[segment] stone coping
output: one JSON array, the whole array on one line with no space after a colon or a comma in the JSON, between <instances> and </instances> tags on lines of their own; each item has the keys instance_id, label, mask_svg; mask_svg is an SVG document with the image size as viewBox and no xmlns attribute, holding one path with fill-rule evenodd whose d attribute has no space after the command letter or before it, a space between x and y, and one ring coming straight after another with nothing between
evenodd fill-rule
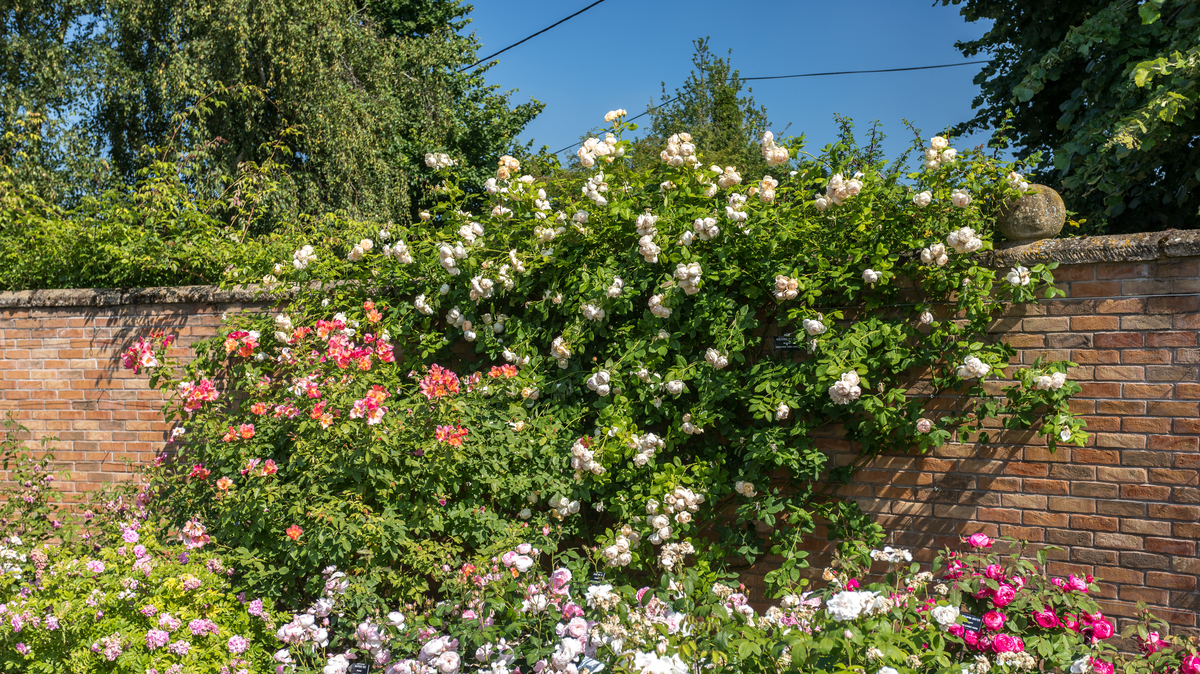
<instances>
[{"instance_id":1,"label":"stone coping","mask_svg":"<svg viewBox=\"0 0 1200 674\"><path fill-rule=\"evenodd\" d=\"M1200 257L1200 230L1169 230L1160 232L1045 240L998 249L988 253L989 263L996 268L1052 262L1068 265L1108 262L1147 261L1170 258ZM215 286L188 286L116 289L76 289L0 292L0 309L14 309L35 307L99 307L144 304L213 304L270 302L261 297L258 284L225 290Z\"/></svg>"}]
</instances>

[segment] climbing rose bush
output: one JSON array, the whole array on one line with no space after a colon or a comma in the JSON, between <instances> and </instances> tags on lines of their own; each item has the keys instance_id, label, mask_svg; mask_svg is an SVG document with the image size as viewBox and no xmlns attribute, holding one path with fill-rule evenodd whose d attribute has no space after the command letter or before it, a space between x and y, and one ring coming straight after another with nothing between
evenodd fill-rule
<instances>
[{"instance_id":1,"label":"climbing rose bush","mask_svg":"<svg viewBox=\"0 0 1200 674\"><path fill-rule=\"evenodd\" d=\"M1021 192L1008 181L1014 167L974 151L948 153L942 138L937 163L909 172L845 138L814 157L795 139L764 138L763 151L777 170L773 176L744 176L738 167L706 165L682 130L647 169L634 169L623 134L633 127L616 114L609 135L586 145L580 169L553 170L506 156L485 185L463 184L433 147L430 173L440 199L411 226L359 223L334 230L315 229L293 256L240 275L264 274L265 296L278 311L228 314L217 337L195 346L196 359L182 368L166 357L166 335L149 336L132 346L126 363L175 396L165 413L176 422L175 441L153 475L156 495L177 526L190 526L232 555L252 590L295 601L321 596L323 567L336 566L371 590L346 599L357 613L399 600L419 601L437 589L435 569L497 555L542 530L547 543L578 552L564 564L579 578L601 569L618 580L654 575L683 563L716 572L775 551L785 563L767 579L778 587L799 578L799 545L822 517L832 537L879 539L881 530L854 504L832 491L881 452L927 452L949 441L990 440L1004 427L1037 429L1050 447L1087 440L1067 402L1079 385L1061 379L1069 363L1040 363L1005 382L1012 348L989 338L987 328L1004 306L1056 294L1050 265L1028 268L1029 284L1003 282L985 262L995 210ZM832 465L813 431L838 425L860 455L847 465ZM959 395L954 406L929 401Z\"/></svg>"}]
</instances>

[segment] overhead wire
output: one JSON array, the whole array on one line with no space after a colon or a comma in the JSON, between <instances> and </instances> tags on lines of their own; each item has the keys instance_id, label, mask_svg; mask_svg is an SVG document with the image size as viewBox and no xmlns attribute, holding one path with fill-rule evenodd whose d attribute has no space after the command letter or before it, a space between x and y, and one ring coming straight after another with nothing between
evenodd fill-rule
<instances>
[{"instance_id":1,"label":"overhead wire","mask_svg":"<svg viewBox=\"0 0 1200 674\"><path fill-rule=\"evenodd\" d=\"M548 31L604 2L606 0L597 0L587 6L545 28L534 33L488 56L460 69L460 73L475 67L523 43Z\"/></svg>"},{"instance_id":2,"label":"overhead wire","mask_svg":"<svg viewBox=\"0 0 1200 674\"><path fill-rule=\"evenodd\" d=\"M730 81L757 81L840 75L903 72L955 67L968 65L990 63L992 60L978 60L949 64L944 64L896 68L808 73L785 75L731 78ZM663 100L659 104L648 107L646 111L625 120L629 122L644 116L654 110L674 101L678 97L674 97ZM579 145L584 141L578 141L552 153L556 155Z\"/></svg>"}]
</instances>

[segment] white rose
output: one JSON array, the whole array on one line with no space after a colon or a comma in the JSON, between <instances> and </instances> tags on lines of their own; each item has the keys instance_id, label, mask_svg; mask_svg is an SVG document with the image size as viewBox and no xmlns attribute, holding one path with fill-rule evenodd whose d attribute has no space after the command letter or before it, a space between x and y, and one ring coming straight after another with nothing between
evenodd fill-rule
<instances>
[{"instance_id":1,"label":"white rose","mask_svg":"<svg viewBox=\"0 0 1200 674\"><path fill-rule=\"evenodd\" d=\"M881 273L869 268L862 272L863 281L869 284L872 284L878 281L881 277Z\"/></svg>"},{"instance_id":2,"label":"white rose","mask_svg":"<svg viewBox=\"0 0 1200 674\"><path fill-rule=\"evenodd\" d=\"M914 195L912 202L920 208L926 208L932 201L932 193L929 191L924 191Z\"/></svg>"}]
</instances>

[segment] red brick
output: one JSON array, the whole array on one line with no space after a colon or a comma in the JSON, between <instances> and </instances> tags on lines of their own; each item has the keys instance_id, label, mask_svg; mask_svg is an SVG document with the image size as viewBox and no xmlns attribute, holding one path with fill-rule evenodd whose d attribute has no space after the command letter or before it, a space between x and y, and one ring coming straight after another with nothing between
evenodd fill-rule
<instances>
[{"instance_id":1,"label":"red brick","mask_svg":"<svg viewBox=\"0 0 1200 674\"><path fill-rule=\"evenodd\" d=\"M1185 347L1196 346L1197 342L1197 336L1195 332L1187 331L1179 331L1177 332L1150 332L1145 334L1145 345L1148 347Z\"/></svg>"}]
</instances>

